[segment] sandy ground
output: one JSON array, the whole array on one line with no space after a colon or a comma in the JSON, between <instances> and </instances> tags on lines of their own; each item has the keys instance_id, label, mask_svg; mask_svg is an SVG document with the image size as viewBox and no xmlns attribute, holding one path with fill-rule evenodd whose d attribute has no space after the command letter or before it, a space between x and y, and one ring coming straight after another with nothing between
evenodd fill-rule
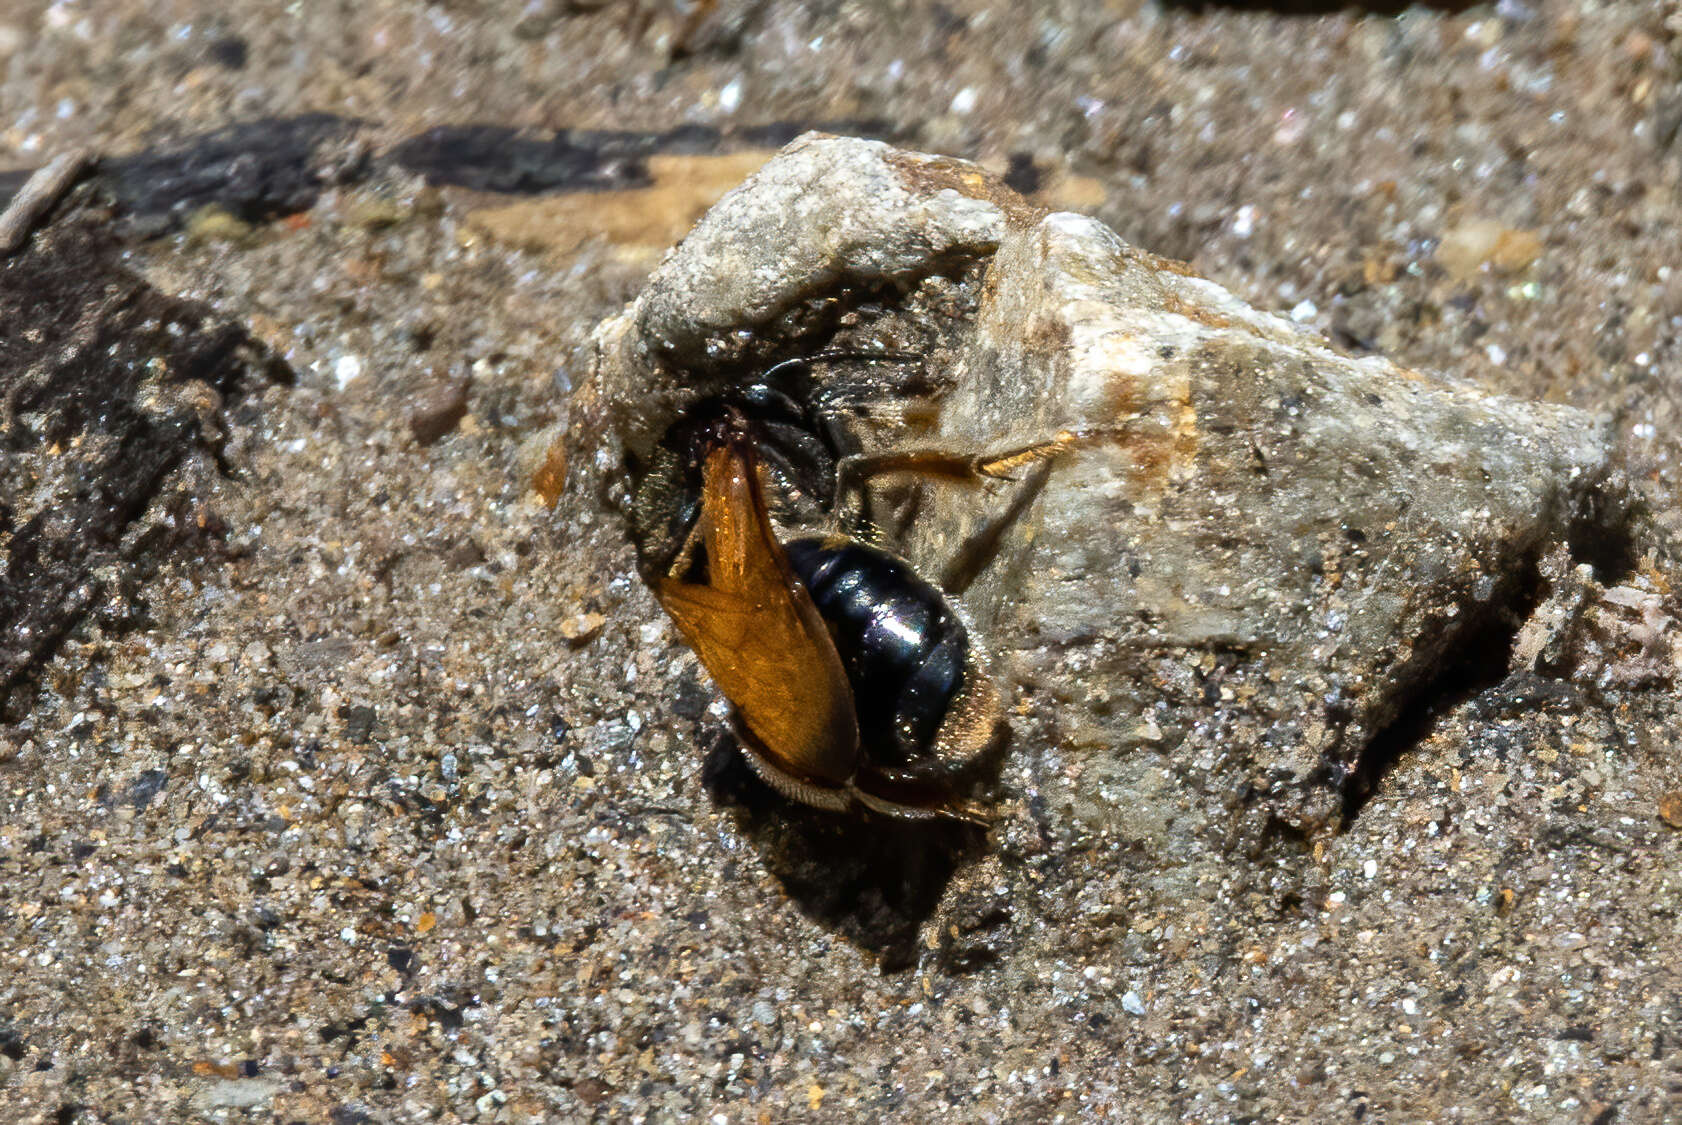
<instances>
[{"instance_id":1,"label":"sandy ground","mask_svg":"<svg viewBox=\"0 0 1682 1125\"><path fill-rule=\"evenodd\" d=\"M786 812L701 771L721 724L710 688L637 579L618 514L578 502L548 508L527 484L567 406L589 329L633 294L663 247L755 158L757 125L856 121L910 146L973 157L1341 343L1502 391L1611 414L1640 498L1649 570L1667 582L1679 509L1678 42L1666 7L1548 4L1310 14L1132 5L729 4L696 13L659 4L216 5L106 2L0 5L0 168L28 169L77 144L120 155L236 122L322 111L355 119L370 153L442 124L705 134L648 158L626 185L598 167L600 192L435 186L388 166L294 214L251 224L213 213L129 246L126 263L163 291L206 303L285 359L296 380L257 387L137 522L171 531L134 588L95 610L9 700L0 731L0 1117L17 1121L1062 1120L1663 1121L1682 1115L1677 685L1502 680L1433 717L1342 834L1235 852L1229 864L1168 883L1136 838L1019 817L985 861L812 886L788 877ZM793 816L792 839L848 847L859 828ZM1021 755L1057 720L1027 701ZM906 930L934 888L933 920Z\"/></svg>"}]
</instances>

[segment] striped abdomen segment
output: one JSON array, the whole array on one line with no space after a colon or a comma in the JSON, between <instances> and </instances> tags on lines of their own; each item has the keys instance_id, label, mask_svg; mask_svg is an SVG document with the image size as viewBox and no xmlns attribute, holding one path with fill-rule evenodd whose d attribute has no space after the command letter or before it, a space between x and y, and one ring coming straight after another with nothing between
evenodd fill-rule
<instances>
[{"instance_id":1,"label":"striped abdomen segment","mask_svg":"<svg viewBox=\"0 0 1682 1125\"><path fill-rule=\"evenodd\" d=\"M920 578L906 562L886 552L856 542L805 538L784 544L789 558L829 630L853 691L861 742L881 765L907 764L928 756L953 701L963 685L970 643L965 627L937 588Z\"/></svg>"}]
</instances>

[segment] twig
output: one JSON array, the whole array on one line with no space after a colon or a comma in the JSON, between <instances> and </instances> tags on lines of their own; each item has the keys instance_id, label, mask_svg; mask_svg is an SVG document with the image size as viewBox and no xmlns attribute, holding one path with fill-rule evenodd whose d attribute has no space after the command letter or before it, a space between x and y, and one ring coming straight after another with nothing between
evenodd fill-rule
<instances>
[{"instance_id":1,"label":"twig","mask_svg":"<svg viewBox=\"0 0 1682 1125\"><path fill-rule=\"evenodd\" d=\"M60 155L32 174L0 216L0 259L9 256L23 247L33 229L93 163L93 154L85 149L76 149Z\"/></svg>"}]
</instances>

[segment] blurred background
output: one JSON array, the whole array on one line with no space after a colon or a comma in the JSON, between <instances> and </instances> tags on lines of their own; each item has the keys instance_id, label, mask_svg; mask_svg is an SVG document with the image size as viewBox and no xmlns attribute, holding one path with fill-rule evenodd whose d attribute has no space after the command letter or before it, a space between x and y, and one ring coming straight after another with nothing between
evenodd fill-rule
<instances>
[{"instance_id":1,"label":"blurred background","mask_svg":"<svg viewBox=\"0 0 1682 1125\"><path fill-rule=\"evenodd\" d=\"M1506 391L1611 406L1639 425L1663 428L1676 405L1651 383L1672 357L1678 281L1669 272L1681 104L1672 6L1527 3L1420 5L878 2L532 0L524 5L12 2L0 16L0 170L29 168L74 145L125 155L235 124L324 113L354 123L360 144L387 154L441 126L482 128L409 154L407 168L432 182L545 194L619 187L645 192L632 200L586 200L544 210L552 230L521 233L565 254L598 237L645 265L760 153L810 126L850 132L979 160L1047 203L1097 214L1130 241L1189 262L1260 306L1289 312L1350 348L1378 348L1409 364L1471 376ZM512 137L540 145L560 133L575 147L533 155L514 152ZM1669 460L1641 441L1634 448L1673 490ZM518 211L486 225L505 234L530 218Z\"/></svg>"}]
</instances>

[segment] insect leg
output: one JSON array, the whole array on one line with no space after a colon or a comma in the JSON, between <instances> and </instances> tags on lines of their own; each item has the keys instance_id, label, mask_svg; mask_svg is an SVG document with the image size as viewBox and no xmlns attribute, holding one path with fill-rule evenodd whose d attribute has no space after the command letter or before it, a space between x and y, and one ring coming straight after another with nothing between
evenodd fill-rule
<instances>
[{"instance_id":1,"label":"insect leg","mask_svg":"<svg viewBox=\"0 0 1682 1125\"><path fill-rule=\"evenodd\" d=\"M860 363L877 362L905 364L922 364L923 356L914 353L896 352L874 352L839 350L829 350L784 360L768 368L761 377L765 381L776 383L789 372L799 370L808 370L816 364L829 363L856 362Z\"/></svg>"},{"instance_id":2,"label":"insect leg","mask_svg":"<svg viewBox=\"0 0 1682 1125\"><path fill-rule=\"evenodd\" d=\"M1064 429L1048 439L1000 451L973 453L938 447L913 448L847 456L837 463L835 491L837 498L861 491L876 476L907 474L969 486L977 485L988 480L1016 480L1015 472L1033 466L1052 462L1066 454L1122 438L1129 432L1125 423L1115 425Z\"/></svg>"}]
</instances>

